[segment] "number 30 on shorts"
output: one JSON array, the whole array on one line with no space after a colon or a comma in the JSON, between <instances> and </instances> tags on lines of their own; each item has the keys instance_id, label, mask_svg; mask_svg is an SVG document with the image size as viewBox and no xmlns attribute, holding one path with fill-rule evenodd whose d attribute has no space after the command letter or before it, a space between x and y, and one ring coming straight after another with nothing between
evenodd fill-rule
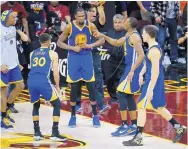
<instances>
[{"instance_id":1,"label":"number 30 on shorts","mask_svg":"<svg viewBox=\"0 0 188 149\"><path fill-rule=\"evenodd\" d=\"M45 65L46 64L46 60L45 57L37 58L37 57L33 59L34 63L32 66L34 67L39 66L41 67Z\"/></svg>"}]
</instances>

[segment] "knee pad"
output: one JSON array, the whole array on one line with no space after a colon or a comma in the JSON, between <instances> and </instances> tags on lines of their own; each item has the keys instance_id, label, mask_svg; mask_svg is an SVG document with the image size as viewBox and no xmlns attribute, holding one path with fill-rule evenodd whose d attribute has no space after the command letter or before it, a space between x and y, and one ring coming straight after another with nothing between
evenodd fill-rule
<instances>
[{"instance_id":1,"label":"knee pad","mask_svg":"<svg viewBox=\"0 0 188 149\"><path fill-rule=\"evenodd\" d=\"M132 94L127 94L127 102L129 111L135 111L136 109L136 103L133 97L135 96Z\"/></svg>"},{"instance_id":2,"label":"knee pad","mask_svg":"<svg viewBox=\"0 0 188 149\"><path fill-rule=\"evenodd\" d=\"M118 92L117 95L118 101L119 99L120 107L120 111L124 111L127 110L127 103L126 94L124 93Z\"/></svg>"},{"instance_id":3,"label":"knee pad","mask_svg":"<svg viewBox=\"0 0 188 149\"><path fill-rule=\"evenodd\" d=\"M57 99L51 102L51 103L54 109L53 110L53 116L60 116L61 103L59 99Z\"/></svg>"},{"instance_id":4,"label":"knee pad","mask_svg":"<svg viewBox=\"0 0 188 149\"><path fill-rule=\"evenodd\" d=\"M39 115L40 101L39 101L33 104L33 110L32 115L34 116L38 116Z\"/></svg>"},{"instance_id":5,"label":"knee pad","mask_svg":"<svg viewBox=\"0 0 188 149\"><path fill-rule=\"evenodd\" d=\"M92 82L86 82L86 86L88 90L89 94L89 97L90 101L94 102L95 100L96 102L96 91L94 87L94 83Z\"/></svg>"},{"instance_id":6,"label":"knee pad","mask_svg":"<svg viewBox=\"0 0 188 149\"><path fill-rule=\"evenodd\" d=\"M75 82L77 83L72 83L71 85L70 98L71 103L72 102L76 102L78 97L80 94L81 86L81 82Z\"/></svg>"}]
</instances>

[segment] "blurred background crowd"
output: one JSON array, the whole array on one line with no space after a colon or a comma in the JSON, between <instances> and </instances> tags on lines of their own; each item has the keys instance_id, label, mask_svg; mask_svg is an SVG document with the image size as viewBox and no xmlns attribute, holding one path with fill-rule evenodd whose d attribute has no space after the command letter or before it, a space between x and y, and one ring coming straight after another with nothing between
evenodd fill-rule
<instances>
[{"instance_id":1,"label":"blurred background crowd","mask_svg":"<svg viewBox=\"0 0 188 149\"><path fill-rule=\"evenodd\" d=\"M23 1L18 2L14 1L1 1L1 13L6 10L13 10L17 15L17 19L16 28L18 28L25 32L29 38L28 42L24 42L17 38L17 47L20 64L24 67L23 72L23 76L26 81L29 69L29 54L34 50L40 46L38 37L41 33L46 32L50 33L55 44L51 46L57 51L62 62L61 66L63 70L66 70L66 53L60 53L64 50L58 48L56 44L59 36L63 31L66 25L67 24L74 19L74 12L76 8L81 7L86 11L88 17L92 18L99 31L105 33L109 36L117 39L125 35L125 31L122 23L129 17L134 17L138 19L137 30L141 33L144 26L150 24L154 24L159 28L158 37L158 41L164 52L164 59L163 63L165 67L169 66L176 67L186 67L187 57L187 39L188 35L187 20L187 1L162 1L158 2L148 1L91 1L62 1L64 2L58 1ZM107 85L110 96L113 97L114 91L116 91L116 81L117 84L125 66L123 61L124 57L121 50L117 52L116 48L106 43L103 47L98 48L98 52L100 53L102 64L102 71L104 76L104 80ZM63 71L61 76L66 77L66 71ZM147 45L143 42L143 46L146 51ZM120 22L116 22L118 18Z\"/></svg>"}]
</instances>

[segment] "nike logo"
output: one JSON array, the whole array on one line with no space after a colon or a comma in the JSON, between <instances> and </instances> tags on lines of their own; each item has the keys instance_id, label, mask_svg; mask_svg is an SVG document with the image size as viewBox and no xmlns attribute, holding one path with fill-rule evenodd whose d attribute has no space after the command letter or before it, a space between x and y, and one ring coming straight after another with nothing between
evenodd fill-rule
<instances>
[{"instance_id":1,"label":"nike logo","mask_svg":"<svg viewBox=\"0 0 188 149\"><path fill-rule=\"evenodd\" d=\"M122 132L120 129L119 133L121 134L127 131L128 130L123 130Z\"/></svg>"}]
</instances>

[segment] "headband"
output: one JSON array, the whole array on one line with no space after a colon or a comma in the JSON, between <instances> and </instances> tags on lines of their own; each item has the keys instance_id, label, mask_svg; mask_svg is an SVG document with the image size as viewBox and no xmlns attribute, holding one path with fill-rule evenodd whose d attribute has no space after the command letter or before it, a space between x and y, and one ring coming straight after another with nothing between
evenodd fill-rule
<instances>
[{"instance_id":1,"label":"headband","mask_svg":"<svg viewBox=\"0 0 188 149\"><path fill-rule=\"evenodd\" d=\"M8 10L4 11L1 15L1 22L3 26L6 26L6 23L9 16L13 11L11 10Z\"/></svg>"}]
</instances>

